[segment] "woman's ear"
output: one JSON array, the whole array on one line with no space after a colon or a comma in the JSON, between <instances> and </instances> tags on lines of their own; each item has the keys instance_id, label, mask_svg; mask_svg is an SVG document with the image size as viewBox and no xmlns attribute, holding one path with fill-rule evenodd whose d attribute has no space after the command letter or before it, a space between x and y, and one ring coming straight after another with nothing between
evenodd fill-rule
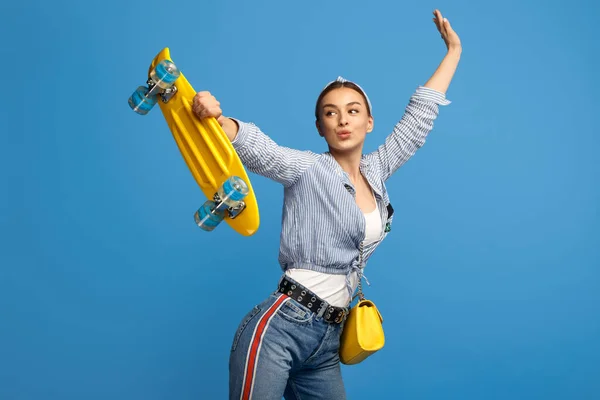
<instances>
[{"instance_id":1,"label":"woman's ear","mask_svg":"<svg viewBox=\"0 0 600 400\"><path fill-rule=\"evenodd\" d=\"M372 131L374 127L374 118L371 116L370 115L368 124L367 133L373 132Z\"/></svg>"}]
</instances>

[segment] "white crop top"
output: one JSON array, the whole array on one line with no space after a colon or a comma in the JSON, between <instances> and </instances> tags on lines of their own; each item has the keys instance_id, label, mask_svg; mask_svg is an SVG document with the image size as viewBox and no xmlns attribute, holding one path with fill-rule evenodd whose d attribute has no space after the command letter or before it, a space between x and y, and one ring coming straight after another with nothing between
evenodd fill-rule
<instances>
[{"instance_id":1,"label":"white crop top","mask_svg":"<svg viewBox=\"0 0 600 400\"><path fill-rule=\"evenodd\" d=\"M290 277L310 290L333 306L346 307L351 301L346 284L346 275L329 274L303 269L288 269L285 274ZM382 225L381 218L377 202L373 212L363 213L366 222L364 246L379 240L382 230ZM353 292L358 285L357 273L353 272L349 277Z\"/></svg>"}]
</instances>

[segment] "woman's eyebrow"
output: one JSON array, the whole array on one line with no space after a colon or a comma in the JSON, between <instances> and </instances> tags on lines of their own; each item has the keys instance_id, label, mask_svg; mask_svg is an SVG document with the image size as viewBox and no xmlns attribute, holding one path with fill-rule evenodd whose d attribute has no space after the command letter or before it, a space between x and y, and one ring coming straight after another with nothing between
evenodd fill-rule
<instances>
[{"instance_id":1,"label":"woman's eyebrow","mask_svg":"<svg viewBox=\"0 0 600 400\"><path fill-rule=\"evenodd\" d=\"M338 107L336 105L328 103L323 105L323 108L328 107L332 107L337 109ZM361 105L361 103L357 101L355 101L353 102L347 103L346 106L357 105Z\"/></svg>"}]
</instances>

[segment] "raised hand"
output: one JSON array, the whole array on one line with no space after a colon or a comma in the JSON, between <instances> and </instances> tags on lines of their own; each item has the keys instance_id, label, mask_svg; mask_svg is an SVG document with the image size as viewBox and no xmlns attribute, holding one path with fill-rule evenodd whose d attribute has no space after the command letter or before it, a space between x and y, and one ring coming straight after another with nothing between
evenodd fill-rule
<instances>
[{"instance_id":1,"label":"raised hand","mask_svg":"<svg viewBox=\"0 0 600 400\"><path fill-rule=\"evenodd\" d=\"M433 12L434 16L433 21L441 35L446 45L448 50L457 50L462 48L460 38L453 29L450 24L449 20L443 17L441 12L437 9Z\"/></svg>"}]
</instances>

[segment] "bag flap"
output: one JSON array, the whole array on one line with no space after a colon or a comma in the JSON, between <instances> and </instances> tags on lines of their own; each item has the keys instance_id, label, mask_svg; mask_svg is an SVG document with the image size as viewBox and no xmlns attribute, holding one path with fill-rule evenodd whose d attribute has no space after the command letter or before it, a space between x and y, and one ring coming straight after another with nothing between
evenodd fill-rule
<instances>
[{"instance_id":1,"label":"bag flap","mask_svg":"<svg viewBox=\"0 0 600 400\"><path fill-rule=\"evenodd\" d=\"M357 308L364 307L372 308L377 314L381 322L383 322L383 318L382 318L381 314L373 302L369 300L363 299L365 300L360 300L355 307Z\"/></svg>"}]
</instances>

